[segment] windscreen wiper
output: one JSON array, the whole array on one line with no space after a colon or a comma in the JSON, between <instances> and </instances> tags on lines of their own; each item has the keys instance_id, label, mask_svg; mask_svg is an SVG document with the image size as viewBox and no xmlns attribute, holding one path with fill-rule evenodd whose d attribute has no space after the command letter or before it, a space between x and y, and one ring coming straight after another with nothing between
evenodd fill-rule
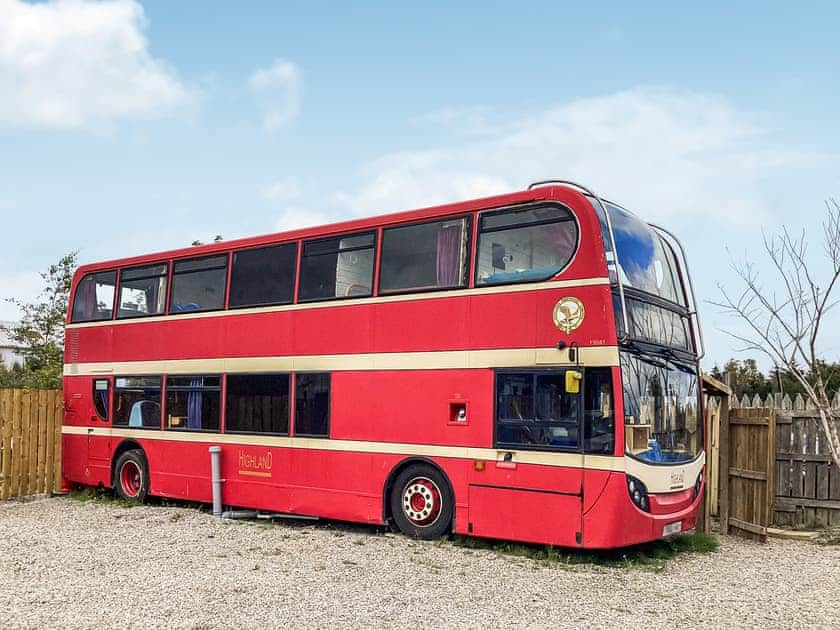
<instances>
[{"instance_id":1,"label":"windscreen wiper","mask_svg":"<svg viewBox=\"0 0 840 630\"><path fill-rule=\"evenodd\" d=\"M637 344L630 340L623 342L622 345L630 350L634 354L638 355L648 362L656 367L663 368L667 368L668 356L664 357L658 352L651 352L642 348ZM661 362L663 358L665 358L665 362Z\"/></svg>"}]
</instances>

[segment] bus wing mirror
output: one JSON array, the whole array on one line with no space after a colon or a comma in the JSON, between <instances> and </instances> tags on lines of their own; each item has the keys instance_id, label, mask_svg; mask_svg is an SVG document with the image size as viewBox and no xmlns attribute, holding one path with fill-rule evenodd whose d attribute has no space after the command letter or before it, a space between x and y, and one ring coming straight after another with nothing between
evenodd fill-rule
<instances>
[{"instance_id":1,"label":"bus wing mirror","mask_svg":"<svg viewBox=\"0 0 840 630\"><path fill-rule=\"evenodd\" d=\"M580 383L582 379L582 372L575 370L568 370L565 374L565 391L569 394L578 394L580 391Z\"/></svg>"}]
</instances>

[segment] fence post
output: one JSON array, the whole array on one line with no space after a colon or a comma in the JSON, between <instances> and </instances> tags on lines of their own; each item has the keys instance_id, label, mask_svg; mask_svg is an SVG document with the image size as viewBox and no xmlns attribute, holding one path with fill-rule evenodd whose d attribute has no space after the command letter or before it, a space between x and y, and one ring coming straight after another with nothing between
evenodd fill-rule
<instances>
[{"instance_id":1,"label":"fence post","mask_svg":"<svg viewBox=\"0 0 840 630\"><path fill-rule=\"evenodd\" d=\"M729 527L729 429L729 405L730 399L727 395L721 398L720 410L719 431L719 456L720 466L718 474L719 514L721 534L728 535Z\"/></svg>"},{"instance_id":2,"label":"fence post","mask_svg":"<svg viewBox=\"0 0 840 630\"><path fill-rule=\"evenodd\" d=\"M60 491L62 483L62 428L63 422L64 400L63 393L60 389L54 392L53 411L53 438L55 454L54 457L54 468L52 485L53 491Z\"/></svg>"},{"instance_id":3,"label":"fence post","mask_svg":"<svg viewBox=\"0 0 840 630\"><path fill-rule=\"evenodd\" d=\"M0 444L0 458L3 460L0 463L0 499L6 499L10 496L12 468L12 439L13 431L12 408L12 390L4 389L0 391L0 433L2 441Z\"/></svg>"},{"instance_id":4,"label":"fence post","mask_svg":"<svg viewBox=\"0 0 840 630\"><path fill-rule=\"evenodd\" d=\"M768 455L767 468L766 491L767 498L766 502L767 510L764 521L768 527L773 525L776 490L776 457L777 453L776 436L776 411L775 407L771 407L768 419Z\"/></svg>"}]
</instances>

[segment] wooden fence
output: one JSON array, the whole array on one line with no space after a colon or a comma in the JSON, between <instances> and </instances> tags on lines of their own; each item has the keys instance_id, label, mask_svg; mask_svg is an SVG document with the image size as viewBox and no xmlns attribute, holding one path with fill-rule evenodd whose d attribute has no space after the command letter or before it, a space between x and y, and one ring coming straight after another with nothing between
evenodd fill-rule
<instances>
[{"instance_id":1,"label":"wooden fence","mask_svg":"<svg viewBox=\"0 0 840 630\"><path fill-rule=\"evenodd\" d=\"M766 408L741 408L730 410L727 420L720 425L720 517L722 533L736 533L742 536L764 541L767 536L767 528L772 524L775 487L775 449L776 445L775 430L775 410Z\"/></svg>"},{"instance_id":2,"label":"wooden fence","mask_svg":"<svg viewBox=\"0 0 840 630\"><path fill-rule=\"evenodd\" d=\"M732 399L732 405L742 409L761 407L775 409L776 413L774 524L784 527L800 527L809 528L840 525L840 470L831 460L826 441L819 424L819 415L810 402L800 395L793 398L775 395L762 400L758 397L749 398L745 396L740 400ZM840 414L840 391L832 399L832 407Z\"/></svg>"},{"instance_id":3,"label":"wooden fence","mask_svg":"<svg viewBox=\"0 0 840 630\"><path fill-rule=\"evenodd\" d=\"M0 389L0 499L55 491L59 489L61 480L61 464L62 391L58 390L36 390Z\"/></svg>"}]
</instances>

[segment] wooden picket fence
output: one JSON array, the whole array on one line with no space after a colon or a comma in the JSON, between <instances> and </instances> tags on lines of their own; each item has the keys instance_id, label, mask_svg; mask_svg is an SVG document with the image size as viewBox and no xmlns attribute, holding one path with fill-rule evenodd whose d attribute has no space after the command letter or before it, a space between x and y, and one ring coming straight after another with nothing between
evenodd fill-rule
<instances>
[{"instance_id":1,"label":"wooden picket fence","mask_svg":"<svg viewBox=\"0 0 840 630\"><path fill-rule=\"evenodd\" d=\"M61 481L61 435L63 402L61 390L40 390L0 389L0 499L52 492L59 489Z\"/></svg>"},{"instance_id":2,"label":"wooden picket fence","mask_svg":"<svg viewBox=\"0 0 840 630\"><path fill-rule=\"evenodd\" d=\"M812 403L798 393L795 397L772 395L763 400L757 396L731 400L732 406L741 409L767 408L775 410L775 468L772 472L775 483L773 510L773 524L785 527L803 527L808 528L840 525L840 471L830 457L825 438L819 424L819 415ZM840 414L840 391L832 399L832 408Z\"/></svg>"}]
</instances>

